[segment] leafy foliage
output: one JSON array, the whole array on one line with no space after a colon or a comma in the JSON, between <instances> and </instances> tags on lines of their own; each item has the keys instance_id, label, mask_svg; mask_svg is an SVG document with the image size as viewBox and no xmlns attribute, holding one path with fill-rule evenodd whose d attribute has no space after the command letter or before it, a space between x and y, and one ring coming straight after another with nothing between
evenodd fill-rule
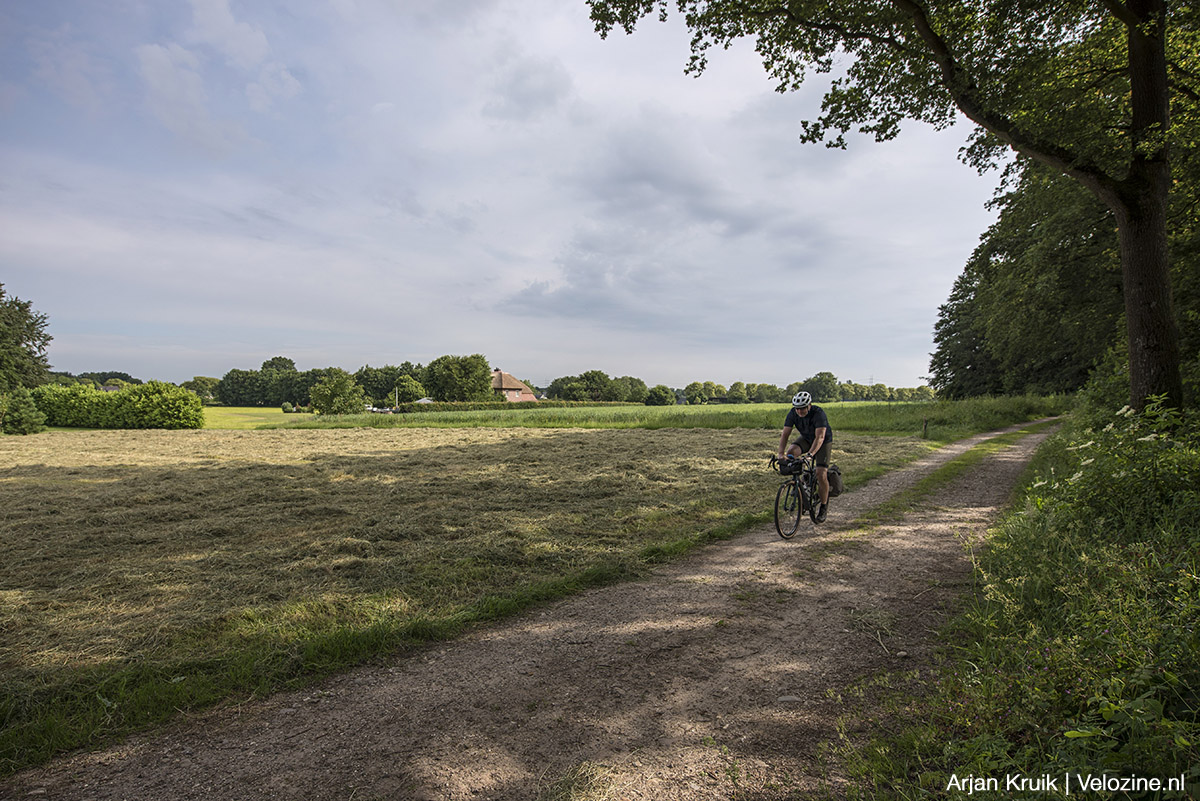
<instances>
[{"instance_id":1,"label":"leafy foliage","mask_svg":"<svg viewBox=\"0 0 1200 801\"><path fill-rule=\"evenodd\" d=\"M1039 465L1020 512L1007 519L978 558L980 597L945 634L953 646L930 695L906 706L906 727L892 727L893 735L849 754L865 797L926 795L931 788L946 789L948 775L1063 775L1066 771L1123 776L1187 777L1188 790L1159 797L1194 797L1200 790L1200 637L1195 626L1200 606L1200 425L1185 422L1158 398L1142 412L1085 410L1081 423L1051 442L1039 456Z\"/></svg>"},{"instance_id":2,"label":"leafy foliage","mask_svg":"<svg viewBox=\"0 0 1200 801\"><path fill-rule=\"evenodd\" d=\"M27 435L45 431L45 415L39 410L34 402L29 390L23 387L19 387L6 395L0 395L0 430L5 434Z\"/></svg>"},{"instance_id":3,"label":"leafy foliage","mask_svg":"<svg viewBox=\"0 0 1200 801\"><path fill-rule=\"evenodd\" d=\"M660 384L650 389L645 402L649 406L664 406L675 405L676 401L676 395L669 387Z\"/></svg>"},{"instance_id":4,"label":"leafy foliage","mask_svg":"<svg viewBox=\"0 0 1200 801\"><path fill-rule=\"evenodd\" d=\"M821 0L590 0L593 20L602 36L618 27L630 33L644 16L656 13L664 19L675 4L693 34L690 72L703 71L712 48L728 48L737 38L753 37L766 69L782 92L798 88L810 71L839 74L830 81L818 118L803 122L805 140L843 147L846 133L854 129L883 141L897 136L904 119L946 128L960 112L978 126L965 159L980 169L990 168L1008 148L1078 182L1113 212L1119 237L1130 364L1130 393L1136 407L1152 394L1165 393L1175 405L1182 401L1179 347L1168 268L1166 202L1171 183L1171 145L1186 153L1200 141L1200 70L1196 70L1200 38L1200 5L1152 0L1126 2L985 0L981 2L898 0L887 3L831 3Z\"/></svg>"},{"instance_id":5,"label":"leafy foliage","mask_svg":"<svg viewBox=\"0 0 1200 801\"><path fill-rule=\"evenodd\" d=\"M647 386L642 379L631 376L611 378L601 370L590 370L575 376L563 376L553 380L545 392L549 398L568 401L622 402L645 403L648 392Z\"/></svg>"},{"instance_id":6,"label":"leafy foliage","mask_svg":"<svg viewBox=\"0 0 1200 801\"><path fill-rule=\"evenodd\" d=\"M47 316L34 311L31 303L6 294L0 282L0 393L20 387L34 387L49 380L49 366L46 354L51 337L46 331Z\"/></svg>"},{"instance_id":7,"label":"leafy foliage","mask_svg":"<svg viewBox=\"0 0 1200 801\"><path fill-rule=\"evenodd\" d=\"M133 384L140 384L145 383L140 379L134 377L128 373L120 371L107 371L103 372L87 372L79 374L78 378L87 381L93 382L98 386Z\"/></svg>"},{"instance_id":8,"label":"leafy foliage","mask_svg":"<svg viewBox=\"0 0 1200 801\"><path fill-rule=\"evenodd\" d=\"M203 402L207 403L217 399L216 390L221 380L214 377L200 376L196 376L191 379L180 384L181 387L195 393Z\"/></svg>"},{"instance_id":9,"label":"leafy foliage","mask_svg":"<svg viewBox=\"0 0 1200 801\"><path fill-rule=\"evenodd\" d=\"M328 415L338 415L359 414L363 412L367 401L365 392L354 380L352 376L344 371L324 377L312 388L310 395L313 409L319 414Z\"/></svg>"},{"instance_id":10,"label":"leafy foliage","mask_svg":"<svg viewBox=\"0 0 1200 801\"><path fill-rule=\"evenodd\" d=\"M151 381L144 384L129 385L115 392L106 392L87 385L64 386L49 384L35 388L32 393L36 406L45 414L47 423L54 426L117 429L190 429L203 427L203 408L200 399L191 391L163 382Z\"/></svg>"},{"instance_id":11,"label":"leafy foliage","mask_svg":"<svg viewBox=\"0 0 1200 801\"><path fill-rule=\"evenodd\" d=\"M932 383L944 397L957 398L1000 392L1061 392L1079 389L1110 347L1124 344L1124 317L1116 225L1110 212L1076 184L1026 162L1014 188L996 201L1001 217L984 236L939 313L931 362ZM1172 195L1170 242L1174 256L1171 273L1186 376L1196 373L1200 357L1200 207L1193 196L1200 174L1191 172ZM1176 170L1192 169L1189 161Z\"/></svg>"},{"instance_id":12,"label":"leafy foliage","mask_svg":"<svg viewBox=\"0 0 1200 801\"><path fill-rule=\"evenodd\" d=\"M411 403L425 397L426 392L422 384L410 375L401 375L394 385L394 392L393 399L396 404Z\"/></svg>"},{"instance_id":13,"label":"leafy foliage","mask_svg":"<svg viewBox=\"0 0 1200 801\"><path fill-rule=\"evenodd\" d=\"M439 401L482 401L491 400L493 396L491 369L485 356L480 353L467 356L444 355L434 360L425 368L425 376L422 383L433 399Z\"/></svg>"}]
</instances>

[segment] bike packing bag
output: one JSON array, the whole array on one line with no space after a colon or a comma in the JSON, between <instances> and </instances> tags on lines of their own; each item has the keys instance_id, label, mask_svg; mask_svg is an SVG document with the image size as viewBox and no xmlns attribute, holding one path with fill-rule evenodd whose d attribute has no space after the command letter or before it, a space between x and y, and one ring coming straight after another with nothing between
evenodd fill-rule
<instances>
[{"instance_id":1,"label":"bike packing bag","mask_svg":"<svg viewBox=\"0 0 1200 801\"><path fill-rule=\"evenodd\" d=\"M786 476L801 472L802 466L802 461L798 459L786 458L778 461L778 470L780 474Z\"/></svg>"},{"instance_id":2,"label":"bike packing bag","mask_svg":"<svg viewBox=\"0 0 1200 801\"><path fill-rule=\"evenodd\" d=\"M840 469L836 464L832 464L828 469L829 497L836 497L842 493L844 489L843 478Z\"/></svg>"}]
</instances>

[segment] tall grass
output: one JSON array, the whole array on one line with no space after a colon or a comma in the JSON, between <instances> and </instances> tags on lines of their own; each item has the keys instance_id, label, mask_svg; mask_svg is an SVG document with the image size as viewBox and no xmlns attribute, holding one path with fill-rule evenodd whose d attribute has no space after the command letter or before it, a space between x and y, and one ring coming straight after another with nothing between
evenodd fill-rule
<instances>
[{"instance_id":1,"label":"tall grass","mask_svg":"<svg viewBox=\"0 0 1200 801\"><path fill-rule=\"evenodd\" d=\"M294 428L415 427L470 428L475 427L620 428L780 429L789 406L785 404L555 408L543 409L522 404L520 408L461 412L437 412L395 415L373 414L326 418L320 417L278 423L278 427ZM922 403L823 403L835 431L913 436L921 436L937 442L948 442L976 433L1066 412L1072 400L1065 396L1019 396Z\"/></svg>"},{"instance_id":2,"label":"tall grass","mask_svg":"<svg viewBox=\"0 0 1200 801\"><path fill-rule=\"evenodd\" d=\"M950 777L1055 776L1062 794L1064 774L1186 780L1187 790L1132 793L1122 797L1200 798L1200 456L1200 426L1184 427L1175 416L1153 407L1142 415L1122 411L1099 429L1075 429L1055 438L1041 453L1021 509L996 530L978 559L979 592L971 605L947 628L945 660L926 696L902 702L894 734L844 752L858 778L862 797L920 798L962 795L948 790Z\"/></svg>"}]
</instances>

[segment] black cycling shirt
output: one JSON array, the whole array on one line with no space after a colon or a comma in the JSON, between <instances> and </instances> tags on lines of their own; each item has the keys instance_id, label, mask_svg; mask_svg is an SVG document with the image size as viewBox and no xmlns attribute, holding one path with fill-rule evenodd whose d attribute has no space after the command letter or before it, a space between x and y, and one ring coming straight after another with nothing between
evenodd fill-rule
<instances>
[{"instance_id":1,"label":"black cycling shirt","mask_svg":"<svg viewBox=\"0 0 1200 801\"><path fill-rule=\"evenodd\" d=\"M815 429L822 427L826 429L824 442L829 443L833 442L833 433L826 414L819 406L812 405L807 415L800 416L794 408L790 410L785 421L785 427L789 426L799 433L802 438L811 443L815 442Z\"/></svg>"}]
</instances>

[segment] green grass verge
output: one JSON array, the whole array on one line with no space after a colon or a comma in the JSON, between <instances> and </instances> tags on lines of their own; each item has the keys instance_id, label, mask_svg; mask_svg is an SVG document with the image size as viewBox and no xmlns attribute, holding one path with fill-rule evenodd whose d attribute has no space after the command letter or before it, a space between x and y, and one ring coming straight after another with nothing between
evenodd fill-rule
<instances>
[{"instance_id":1,"label":"green grass verge","mask_svg":"<svg viewBox=\"0 0 1200 801\"><path fill-rule=\"evenodd\" d=\"M997 779L1003 789L1008 776L1057 779L1055 789L986 795L1017 798L1064 798L1070 776L1074 798L1197 798L1200 788L1200 575L1200 431L1154 409L1144 416L1119 415L1098 430L1067 430L1044 445L1015 511L993 530L977 558L977 592L941 634L944 646L932 674L884 677L851 713L836 755L851 774L852 797L878 799L965 798L964 778ZM1104 776L1141 781L1132 792L1083 792L1079 778ZM869 716L876 736L865 738L848 733Z\"/></svg>"},{"instance_id":2,"label":"green grass verge","mask_svg":"<svg viewBox=\"0 0 1200 801\"><path fill-rule=\"evenodd\" d=\"M1003 450L1028 435L1059 425L1058 421L1044 421L988 439L976 445L942 465L910 487L900 492L857 518L853 525L866 527L882 525L900 520L916 503L952 482L990 456Z\"/></svg>"}]
</instances>

